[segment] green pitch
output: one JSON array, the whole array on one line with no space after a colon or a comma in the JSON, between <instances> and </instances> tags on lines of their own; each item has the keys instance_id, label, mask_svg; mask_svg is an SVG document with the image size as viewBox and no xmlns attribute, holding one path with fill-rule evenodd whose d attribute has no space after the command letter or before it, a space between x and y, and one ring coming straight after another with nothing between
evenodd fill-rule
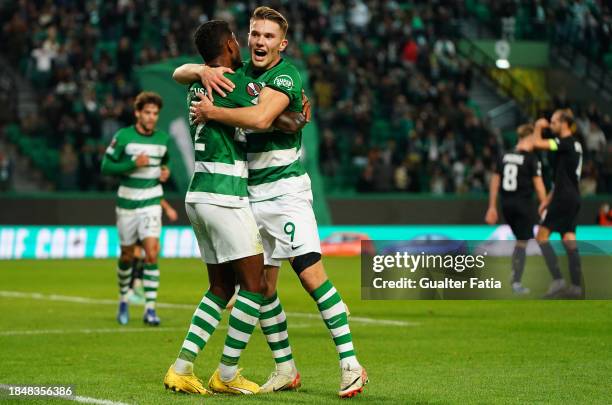
<instances>
[{"instance_id":1,"label":"green pitch","mask_svg":"<svg viewBox=\"0 0 612 405\"><path fill-rule=\"evenodd\" d=\"M179 403L269 403L306 404L335 402L339 381L338 363L334 347L313 303L289 267L283 269L279 285L279 293L288 316L290 340L303 382L302 391L271 396L201 398L171 393L164 390L162 380L167 368L175 359L189 324L192 313L207 286L205 271L199 260L163 260L159 263L162 274L159 296L162 327L145 329L141 321L142 307L131 306L131 324L121 328L115 321L117 285L114 260L57 261L0 261L0 384L21 385L72 385L79 396L126 403L152 404ZM355 259L325 259L328 273L351 310L351 327L358 358L368 371L371 380L364 393L352 401L362 403L437 403L609 403L612 368L612 303L608 301L567 302L521 301L360 301L359 261ZM261 384L275 366L261 332L256 331L241 361L244 375ZM219 362L228 314L224 313L223 327L215 333L196 363L196 373L206 381ZM543 264L529 258L526 271ZM6 391L0 390L0 403L7 399ZM23 403L51 402L28 398Z\"/></svg>"}]
</instances>

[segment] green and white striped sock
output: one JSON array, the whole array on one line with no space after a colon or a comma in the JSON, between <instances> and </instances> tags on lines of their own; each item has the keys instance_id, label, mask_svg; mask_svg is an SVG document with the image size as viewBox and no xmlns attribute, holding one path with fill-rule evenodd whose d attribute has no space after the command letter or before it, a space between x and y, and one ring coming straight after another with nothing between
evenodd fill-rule
<instances>
[{"instance_id":1,"label":"green and white striped sock","mask_svg":"<svg viewBox=\"0 0 612 405\"><path fill-rule=\"evenodd\" d=\"M263 295L246 291L241 289L238 293L236 302L230 314L229 322L229 326L226 338L222 357L219 365L220 377L223 381L229 381L234 378L241 353L246 347L260 316L260 310L263 300Z\"/></svg>"},{"instance_id":2,"label":"green and white striped sock","mask_svg":"<svg viewBox=\"0 0 612 405\"><path fill-rule=\"evenodd\" d=\"M268 298L264 298L261 309L260 324L262 331L271 350L276 364L277 371L292 371L295 367L287 331L287 325L286 316L276 292L273 296Z\"/></svg>"},{"instance_id":3,"label":"green and white striped sock","mask_svg":"<svg viewBox=\"0 0 612 405\"><path fill-rule=\"evenodd\" d=\"M360 366L356 358L347 316L345 306L339 294L329 279L327 280L310 294L316 302L322 318L330 332L336 347L337 352L339 356L341 369L346 367L344 366L350 365L352 369Z\"/></svg>"},{"instance_id":4,"label":"green and white striped sock","mask_svg":"<svg viewBox=\"0 0 612 405\"><path fill-rule=\"evenodd\" d=\"M157 293L159 286L159 282L160 272L157 263L145 263L143 273L143 282L145 297L145 309L154 308L157 298Z\"/></svg>"},{"instance_id":5,"label":"green and white striped sock","mask_svg":"<svg viewBox=\"0 0 612 405\"><path fill-rule=\"evenodd\" d=\"M180 374L191 374L193 371L193 364L199 352L203 350L207 342L217 327L221 318L221 314L228 302L209 291L207 291L196 309L192 318L190 327L174 366L176 372Z\"/></svg>"},{"instance_id":6,"label":"green and white striped sock","mask_svg":"<svg viewBox=\"0 0 612 405\"><path fill-rule=\"evenodd\" d=\"M117 274L118 278L119 292L121 301L127 302L127 295L129 290L129 286L132 272L132 262L126 262L118 261Z\"/></svg>"}]
</instances>

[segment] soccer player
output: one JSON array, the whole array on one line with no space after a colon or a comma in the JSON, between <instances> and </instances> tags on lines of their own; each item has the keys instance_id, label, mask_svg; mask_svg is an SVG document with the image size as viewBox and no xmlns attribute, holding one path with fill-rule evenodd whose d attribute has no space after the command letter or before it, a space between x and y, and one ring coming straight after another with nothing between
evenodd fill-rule
<instances>
[{"instance_id":1,"label":"soccer player","mask_svg":"<svg viewBox=\"0 0 612 405\"><path fill-rule=\"evenodd\" d=\"M164 382L166 388L179 391L202 394L209 393L193 373L193 363L218 325L222 312L233 293L236 279L240 286L236 302L230 313L229 326L222 357L218 368L210 379L209 386L213 391L237 394L256 394L259 390L259 386L241 376L237 368L241 352L245 348L260 317L264 291L263 272L263 249L256 223L249 205L246 179L248 172L246 160L245 137L243 131L218 122L210 121L205 124L196 123L190 117L190 128L195 151L195 169L186 197L186 210L193 227L209 275L210 287L193 315L192 322L177 359L167 372ZM227 98L216 98L215 103L230 108L252 105L257 97L256 88L243 71L238 44L226 21L212 21L203 24L197 29L194 38L195 44L205 63L211 66L224 66L236 70L227 76L237 88ZM193 101L200 94L205 94L205 90L196 78L188 82L188 102Z\"/></svg>"},{"instance_id":2,"label":"soccer player","mask_svg":"<svg viewBox=\"0 0 612 405\"><path fill-rule=\"evenodd\" d=\"M167 167L169 134L155 129L163 102L159 95L152 92L140 92L134 102L135 125L121 129L116 133L103 158L102 169L103 174L120 176L116 212L121 251L117 270L120 298L117 320L123 326L129 321L128 303L128 293L132 270L134 247L137 240L141 240L145 253L144 275L145 303L144 321L146 325L156 326L161 323L155 309L160 274L157 262L161 229L161 201L163 197L163 189L161 183L168 179L170 172Z\"/></svg>"},{"instance_id":3,"label":"soccer player","mask_svg":"<svg viewBox=\"0 0 612 405\"><path fill-rule=\"evenodd\" d=\"M518 141L514 150L503 155L497 165L495 174L491 178L489 190L489 206L484 220L489 224L494 224L498 221L497 198L501 184L501 198L502 212L516 239L516 242L512 257L512 290L516 295L529 294L529 289L522 286L521 279L524 270L527 241L533 237L533 229L535 222L536 207L532 205L532 197L534 188L540 204L546 199L546 192L541 173L541 164L533 151L533 125L525 124L517 128Z\"/></svg>"},{"instance_id":4,"label":"soccer player","mask_svg":"<svg viewBox=\"0 0 612 405\"><path fill-rule=\"evenodd\" d=\"M553 188L545 200L540 206L539 210L543 218L536 237L553 280L545 298L582 298L581 273L581 265L575 234L577 218L580 207L580 198L579 183L582 167L582 147L574 135L576 128L573 112L569 109L559 109L554 112L550 122L544 118L539 119L535 125L535 148L552 151L557 154ZM561 274L555 253L549 242L551 232L560 232L568 259L571 284L568 288ZM550 128L551 132L555 135L555 139L542 139L542 133L545 128Z\"/></svg>"},{"instance_id":5,"label":"soccer player","mask_svg":"<svg viewBox=\"0 0 612 405\"><path fill-rule=\"evenodd\" d=\"M267 7L257 7L250 20L249 44L251 58L245 73L254 78L264 88L260 91L257 106L230 109L213 105L206 98L191 108L198 122L212 120L236 127L261 131L247 136L248 180L249 199L263 239L267 286L266 297L269 303L262 308L261 325L276 362L276 369L262 388L262 392L271 392L293 387L298 374L292 358L286 328L286 320L276 296L276 285L281 259L288 259L306 291L312 296L332 337L340 359L341 377L339 396L350 397L362 392L368 375L356 358L344 303L336 289L326 275L321 261L320 246L316 221L312 207L312 193L309 178L300 160L302 141L301 133L283 134L273 130L269 131L275 116L286 109L298 112L301 108L302 81L297 69L280 55L288 43L286 36L288 22L279 12Z\"/></svg>"}]
</instances>

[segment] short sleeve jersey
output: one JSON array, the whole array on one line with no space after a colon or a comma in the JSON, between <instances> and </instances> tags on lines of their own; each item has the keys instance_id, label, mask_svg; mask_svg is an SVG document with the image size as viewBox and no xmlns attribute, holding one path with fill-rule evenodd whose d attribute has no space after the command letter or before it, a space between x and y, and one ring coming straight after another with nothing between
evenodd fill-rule
<instances>
[{"instance_id":1,"label":"short sleeve jersey","mask_svg":"<svg viewBox=\"0 0 612 405\"><path fill-rule=\"evenodd\" d=\"M247 140L247 156L249 169L248 184L249 197L251 201L261 201L271 199L286 194L310 190L310 180L301 160L302 152L302 135L301 131L289 134L274 130L270 132L250 133ZM258 90L267 86L286 95L289 99L288 111L302 112L302 92L303 86L301 77L296 67L282 58L277 65L263 72L255 69L251 62L247 63L246 75L253 78L253 84Z\"/></svg>"},{"instance_id":2,"label":"short sleeve jersey","mask_svg":"<svg viewBox=\"0 0 612 405\"><path fill-rule=\"evenodd\" d=\"M248 207L247 177L248 173L246 158L246 138L242 130L214 121L209 121L204 124L195 124L190 117L190 132L194 146L194 154L195 158L194 171L186 197L186 202L212 203L218 205L233 207ZM225 74L235 85L235 89L225 97L215 96L213 105L228 108L247 107L256 104L256 98L258 94L254 89L251 81L245 74L245 66L235 70L235 74ZM192 101L199 101L197 94L205 95L205 90L200 82L189 85L187 101L189 106Z\"/></svg>"},{"instance_id":3,"label":"short sleeve jersey","mask_svg":"<svg viewBox=\"0 0 612 405\"><path fill-rule=\"evenodd\" d=\"M497 164L496 171L501 177L501 196L503 202L514 201L520 202L529 201L533 198L534 187L533 184L533 177L541 177L541 165L535 153L519 150L504 154Z\"/></svg>"}]
</instances>

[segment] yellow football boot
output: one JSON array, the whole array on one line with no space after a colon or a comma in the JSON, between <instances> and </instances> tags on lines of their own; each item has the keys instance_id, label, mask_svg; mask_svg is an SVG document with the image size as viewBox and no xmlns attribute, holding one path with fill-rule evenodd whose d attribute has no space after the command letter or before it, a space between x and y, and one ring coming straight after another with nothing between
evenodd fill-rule
<instances>
[{"instance_id":1,"label":"yellow football boot","mask_svg":"<svg viewBox=\"0 0 612 405\"><path fill-rule=\"evenodd\" d=\"M202 381L193 374L185 375L177 374L172 365L167 372L164 379L164 384L165 388L176 392L205 395L211 395L212 393L204 387Z\"/></svg>"},{"instance_id":2,"label":"yellow football boot","mask_svg":"<svg viewBox=\"0 0 612 405\"><path fill-rule=\"evenodd\" d=\"M220 393L225 393L241 395L242 394L246 395L257 394L260 389L259 385L243 377L240 373L241 369L238 370L235 376L231 381L225 382L221 380L219 370L217 369L210 378L209 383L209 387L213 392Z\"/></svg>"}]
</instances>

